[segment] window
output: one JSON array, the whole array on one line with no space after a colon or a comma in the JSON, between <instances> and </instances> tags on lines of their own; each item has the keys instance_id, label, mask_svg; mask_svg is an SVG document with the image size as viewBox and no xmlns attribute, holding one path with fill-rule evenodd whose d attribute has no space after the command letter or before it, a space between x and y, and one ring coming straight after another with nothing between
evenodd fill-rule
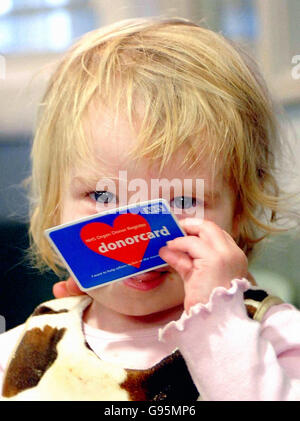
<instances>
[{"instance_id":1,"label":"window","mask_svg":"<svg viewBox=\"0 0 300 421\"><path fill-rule=\"evenodd\" d=\"M300 28L299 22L300 16L300 4L299 0L196 0L191 0L193 7L191 17L204 22L210 29L220 32L229 38L240 43L248 48L252 54L256 58L274 96L284 104L299 102L300 96Z\"/></svg>"},{"instance_id":2,"label":"window","mask_svg":"<svg viewBox=\"0 0 300 421\"><path fill-rule=\"evenodd\" d=\"M19 54L57 52L64 51L73 41L84 33L95 28L97 21L94 11L87 0L1 0L0 5L0 53L5 55L12 54Z\"/></svg>"},{"instance_id":3,"label":"window","mask_svg":"<svg viewBox=\"0 0 300 421\"><path fill-rule=\"evenodd\" d=\"M248 47L257 60L273 95L284 105L299 104L300 96L300 0L128 0L0 0L0 96L5 99L0 104L0 124L1 132L31 132L37 100L42 94L51 67L75 40L88 31L124 19L146 16L180 16L200 23Z\"/></svg>"},{"instance_id":4,"label":"window","mask_svg":"<svg viewBox=\"0 0 300 421\"><path fill-rule=\"evenodd\" d=\"M259 17L256 8L255 0L199 0L193 0L194 4L193 8L196 19L202 21L209 28L215 31L220 32L225 36L235 41L249 45L250 49L254 45L257 39L259 30Z\"/></svg>"}]
</instances>

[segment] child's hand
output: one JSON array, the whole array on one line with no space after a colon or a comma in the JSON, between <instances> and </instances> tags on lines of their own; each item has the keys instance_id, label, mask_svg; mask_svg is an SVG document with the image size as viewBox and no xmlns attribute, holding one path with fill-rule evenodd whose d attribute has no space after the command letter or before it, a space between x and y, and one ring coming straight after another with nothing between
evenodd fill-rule
<instances>
[{"instance_id":1,"label":"child's hand","mask_svg":"<svg viewBox=\"0 0 300 421\"><path fill-rule=\"evenodd\" d=\"M73 278L69 277L66 281L60 281L53 285L53 295L57 298L61 298L71 296L84 295L85 293L79 289L79 288L73 279Z\"/></svg>"},{"instance_id":2,"label":"child's hand","mask_svg":"<svg viewBox=\"0 0 300 421\"><path fill-rule=\"evenodd\" d=\"M180 225L188 235L185 237L179 237L168 242L167 246L162 247L159 252L160 257L176 270L182 278L184 282L185 294L184 307L187 312L190 307L199 302L204 304L208 302L211 293L214 288L220 286L230 289L231 281L235 278L242 278L247 276L247 259L244 253L237 245L231 236L211 221L201 220L194 218L187 218L180 221Z\"/></svg>"}]
</instances>

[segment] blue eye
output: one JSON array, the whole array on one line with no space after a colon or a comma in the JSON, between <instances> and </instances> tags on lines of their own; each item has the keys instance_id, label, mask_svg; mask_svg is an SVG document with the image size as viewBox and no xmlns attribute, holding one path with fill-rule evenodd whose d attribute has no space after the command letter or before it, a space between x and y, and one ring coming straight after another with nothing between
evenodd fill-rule
<instances>
[{"instance_id":1,"label":"blue eye","mask_svg":"<svg viewBox=\"0 0 300 421\"><path fill-rule=\"evenodd\" d=\"M90 197L94 200L99 203L103 203L105 204L110 203L114 203L116 202L114 194L108 191L95 191L91 193L90 192Z\"/></svg>"},{"instance_id":2,"label":"blue eye","mask_svg":"<svg viewBox=\"0 0 300 421\"><path fill-rule=\"evenodd\" d=\"M170 205L171 203L171 206L181 209L188 209L196 206L200 204L200 201L193 197L181 196L179 196L171 200Z\"/></svg>"}]
</instances>

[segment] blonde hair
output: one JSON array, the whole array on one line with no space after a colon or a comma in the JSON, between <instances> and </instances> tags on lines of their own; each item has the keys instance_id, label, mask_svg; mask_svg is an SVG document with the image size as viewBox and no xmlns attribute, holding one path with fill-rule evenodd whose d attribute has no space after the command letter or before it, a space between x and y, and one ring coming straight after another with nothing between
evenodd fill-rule
<instances>
[{"instance_id":1,"label":"blonde hair","mask_svg":"<svg viewBox=\"0 0 300 421\"><path fill-rule=\"evenodd\" d=\"M136 147L130 152L133 158L140 159L161 160L161 170L181 145L188 145L188 152L182 163L190 168L197 166L204 156L209 156L214 167L218 161L225 163L225 171L238 199L240 217L240 237L237 242L249 257L254 244L260 240L264 234L275 231L274 220L280 205L279 189L274 176L275 161L274 150L279 146L277 125L272 104L265 85L253 60L244 52L220 35L184 19L152 19L132 19L87 33L67 53L52 76L40 108L40 115L32 149L31 212L30 233L32 237L31 252L39 269L48 266L58 273L62 264L45 239L44 230L60 223L61 199L63 182L68 176L71 164L83 162L91 153L87 136L82 126L89 105L95 98L117 111L122 106L127 112L129 121L134 129L138 99L143 103L143 114ZM268 222L259 217L269 210Z\"/></svg>"}]
</instances>

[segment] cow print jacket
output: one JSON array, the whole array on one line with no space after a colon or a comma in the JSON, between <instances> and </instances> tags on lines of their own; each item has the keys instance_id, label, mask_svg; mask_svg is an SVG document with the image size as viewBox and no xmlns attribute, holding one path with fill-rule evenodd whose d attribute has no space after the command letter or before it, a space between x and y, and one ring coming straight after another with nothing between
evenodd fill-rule
<instances>
[{"instance_id":1,"label":"cow print jacket","mask_svg":"<svg viewBox=\"0 0 300 421\"><path fill-rule=\"evenodd\" d=\"M24 331L10 359L5 373L1 400L39 400L43 401L70 400L127 401L160 401L167 400L172 401L179 400L189 402L201 399L190 375L182 355L178 349L151 368L144 370L126 369L100 359L89 347L85 339L82 328L82 316L83 312L91 302L91 298L87 296L79 296L52 300L39 305L26 322ZM276 297L268 296L265 291L256 289L249 289L244 294L245 303L249 317L260 321L268 306L282 301Z\"/></svg>"}]
</instances>

